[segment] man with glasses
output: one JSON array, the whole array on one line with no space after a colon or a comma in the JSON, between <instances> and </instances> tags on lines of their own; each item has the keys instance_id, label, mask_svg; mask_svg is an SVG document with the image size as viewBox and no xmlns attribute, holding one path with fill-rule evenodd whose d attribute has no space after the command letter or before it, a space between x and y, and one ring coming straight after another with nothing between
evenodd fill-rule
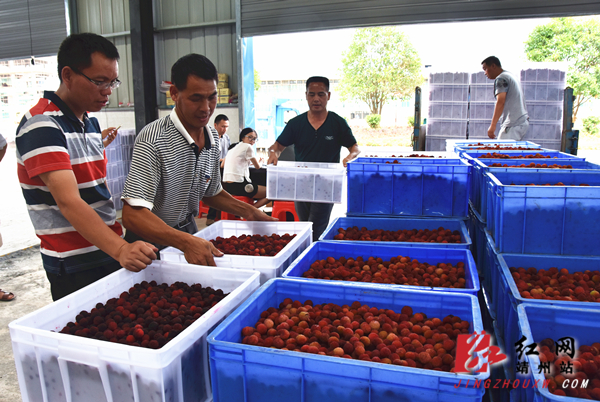
<instances>
[{"instance_id":1,"label":"man with glasses","mask_svg":"<svg viewBox=\"0 0 600 402\"><path fill-rule=\"evenodd\" d=\"M360 150L350 128L345 120L335 113L327 110L327 104L331 94L329 90L329 80L325 77L310 77L306 82L306 99L310 110L290 120L276 141L269 149L269 155L268 164L276 164L281 153L287 146L295 145L295 161L312 162L339 163L341 146L348 148L349 154L343 161L344 166L351 160L358 156ZM326 203L295 202L296 211L301 221L313 221L313 241L317 240L328 225L333 205Z\"/></svg>"},{"instance_id":2,"label":"man with glasses","mask_svg":"<svg viewBox=\"0 0 600 402\"><path fill-rule=\"evenodd\" d=\"M192 235L198 231L194 218L198 215L200 199L208 206L251 220L274 220L252 206L236 199L223 190L221 185L219 137L217 131L208 124L216 106L218 74L215 66L207 57L197 54L189 54L180 58L172 67L170 94L176 105L170 114L145 126L138 135L134 146L132 162L122 195L123 203L123 223L127 230L126 239L144 239L154 244L160 249L167 246L172 246L182 251L188 263L215 266L214 256L223 256L210 242Z\"/></svg>"},{"instance_id":3,"label":"man with glasses","mask_svg":"<svg viewBox=\"0 0 600 402\"><path fill-rule=\"evenodd\" d=\"M128 243L122 237L122 227L117 221L113 201L106 185L106 161L104 155L103 136L96 118L90 117L86 113L100 111L108 102L108 97L120 83L118 79L118 51L112 43L99 35L85 33L68 36L62 43L57 55L60 84L56 92L46 91L37 104L25 114L17 130L16 142L19 180L34 228L41 241L40 249L45 270L50 283L53 300L57 300L123 267L134 272L142 270L156 258L157 247L145 242Z\"/></svg>"}]
</instances>

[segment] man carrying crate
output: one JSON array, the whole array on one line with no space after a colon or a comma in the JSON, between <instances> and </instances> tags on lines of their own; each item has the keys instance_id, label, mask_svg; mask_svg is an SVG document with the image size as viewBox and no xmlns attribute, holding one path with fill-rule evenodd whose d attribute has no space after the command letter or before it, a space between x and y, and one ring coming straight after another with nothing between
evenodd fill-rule
<instances>
[{"instance_id":1,"label":"man carrying crate","mask_svg":"<svg viewBox=\"0 0 600 402\"><path fill-rule=\"evenodd\" d=\"M306 98L310 110L290 120L276 141L269 149L269 155L268 164L276 164L281 153L287 146L295 145L295 161L311 162L339 163L341 147L346 146L350 153L343 161L344 166L351 160L357 157L360 151L350 128L345 120L335 113L327 110L327 103L331 95L329 91L329 79L317 76L309 78L306 82ZM295 202L295 208L300 220L313 222L313 240L316 241L327 227L333 206L329 203Z\"/></svg>"},{"instance_id":2,"label":"man carrying crate","mask_svg":"<svg viewBox=\"0 0 600 402\"><path fill-rule=\"evenodd\" d=\"M487 79L494 79L494 94L496 98L496 102L491 124L488 130L488 134L489 138L494 139L495 135L496 126L501 116L504 116L501 127L499 132L498 139L503 140L511 139L519 141L525 137L529 126L529 118L520 86L518 82L511 73L502 69L501 64L498 58L494 56L490 56L482 62L482 67Z\"/></svg>"}]
</instances>

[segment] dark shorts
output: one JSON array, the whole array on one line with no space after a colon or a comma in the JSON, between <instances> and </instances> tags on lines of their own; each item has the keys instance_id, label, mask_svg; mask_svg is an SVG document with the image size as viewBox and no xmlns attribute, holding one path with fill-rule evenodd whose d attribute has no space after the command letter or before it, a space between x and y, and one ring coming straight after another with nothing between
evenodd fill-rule
<instances>
[{"instance_id":1,"label":"dark shorts","mask_svg":"<svg viewBox=\"0 0 600 402\"><path fill-rule=\"evenodd\" d=\"M120 269L121 269L120 263L116 261L113 263L86 270L73 273L68 273L62 272L59 274L54 274L49 272L45 272L50 283L53 301L58 300L82 288L91 284Z\"/></svg>"},{"instance_id":2,"label":"dark shorts","mask_svg":"<svg viewBox=\"0 0 600 402\"><path fill-rule=\"evenodd\" d=\"M258 190L258 186L254 184L249 182L244 178L244 182L239 183L237 182L228 183L223 181L223 187L229 194L237 196L245 196L250 198L254 198ZM252 189L251 191L247 191L251 187Z\"/></svg>"}]
</instances>

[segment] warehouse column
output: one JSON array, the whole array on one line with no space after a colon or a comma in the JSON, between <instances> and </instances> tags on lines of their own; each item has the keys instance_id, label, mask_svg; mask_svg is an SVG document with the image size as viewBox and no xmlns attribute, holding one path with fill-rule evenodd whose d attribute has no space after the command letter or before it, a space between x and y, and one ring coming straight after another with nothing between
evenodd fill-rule
<instances>
[{"instance_id":1,"label":"warehouse column","mask_svg":"<svg viewBox=\"0 0 600 402\"><path fill-rule=\"evenodd\" d=\"M158 118L157 109L156 81L155 70L154 41L154 32L153 21L152 2L144 0L129 0L130 18L130 25L132 56L132 68L135 111L135 117L136 133L139 133L144 126Z\"/></svg>"}]
</instances>

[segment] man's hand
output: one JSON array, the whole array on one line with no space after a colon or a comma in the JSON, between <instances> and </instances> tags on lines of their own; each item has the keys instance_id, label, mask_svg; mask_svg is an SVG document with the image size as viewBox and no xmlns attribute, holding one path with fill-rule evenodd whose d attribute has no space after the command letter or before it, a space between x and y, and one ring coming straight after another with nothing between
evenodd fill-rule
<instances>
[{"instance_id":1,"label":"man's hand","mask_svg":"<svg viewBox=\"0 0 600 402\"><path fill-rule=\"evenodd\" d=\"M111 127L104 130L102 130L102 135L103 143L105 148L113 142L116 137L118 133L118 128L121 128L119 127Z\"/></svg>"},{"instance_id":2,"label":"man's hand","mask_svg":"<svg viewBox=\"0 0 600 402\"><path fill-rule=\"evenodd\" d=\"M272 165L277 165L278 161L278 157L276 154L276 152L269 150L269 159L268 157L267 165L274 164Z\"/></svg>"},{"instance_id":3,"label":"man's hand","mask_svg":"<svg viewBox=\"0 0 600 402\"><path fill-rule=\"evenodd\" d=\"M266 214L260 210L256 208L252 207L252 208L249 212L249 214L243 216L244 219L248 221L277 221L279 220Z\"/></svg>"},{"instance_id":4,"label":"man's hand","mask_svg":"<svg viewBox=\"0 0 600 402\"><path fill-rule=\"evenodd\" d=\"M492 124L488 129L488 137L491 139L495 139L496 137L495 135L496 125Z\"/></svg>"},{"instance_id":5,"label":"man's hand","mask_svg":"<svg viewBox=\"0 0 600 402\"><path fill-rule=\"evenodd\" d=\"M137 242L124 244L119 250L117 258L122 267L133 272L138 272L146 268L151 262L157 258L156 252L159 250L152 244L141 241L135 241Z\"/></svg>"},{"instance_id":6,"label":"man's hand","mask_svg":"<svg viewBox=\"0 0 600 402\"><path fill-rule=\"evenodd\" d=\"M201 238L193 236L191 236L192 238L187 246L183 250L187 262L191 264L209 266L216 266L213 256L222 257L224 254L215 247L211 242Z\"/></svg>"}]
</instances>

